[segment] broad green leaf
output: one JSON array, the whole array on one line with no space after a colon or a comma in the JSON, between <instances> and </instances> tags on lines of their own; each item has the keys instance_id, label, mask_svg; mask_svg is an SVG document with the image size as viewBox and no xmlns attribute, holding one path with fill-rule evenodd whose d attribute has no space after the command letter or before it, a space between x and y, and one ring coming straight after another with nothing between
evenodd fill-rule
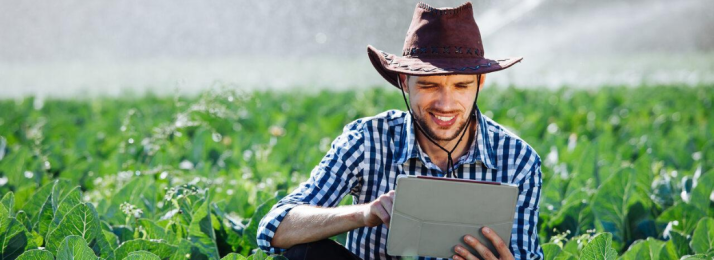
<instances>
[{"instance_id":1,"label":"broad green leaf","mask_svg":"<svg viewBox=\"0 0 714 260\"><path fill-rule=\"evenodd\" d=\"M680 260L711 260L711 258L704 254L697 254L695 255L688 255L681 258Z\"/></svg>"},{"instance_id":2,"label":"broad green leaf","mask_svg":"<svg viewBox=\"0 0 714 260\"><path fill-rule=\"evenodd\" d=\"M548 214L556 212L560 209L563 199L566 183L562 180L560 176L555 176L543 184L541 207L541 212Z\"/></svg>"},{"instance_id":3,"label":"broad green leaf","mask_svg":"<svg viewBox=\"0 0 714 260\"><path fill-rule=\"evenodd\" d=\"M53 212L55 212L58 210L60 202L66 197L68 193L77 188L77 185L68 180L60 179L61 180L56 180L52 190L51 200L51 204Z\"/></svg>"},{"instance_id":4,"label":"broad green leaf","mask_svg":"<svg viewBox=\"0 0 714 260\"><path fill-rule=\"evenodd\" d=\"M564 200L564 204L557 213L557 214L550 219L547 224L547 228L551 230L556 229L561 232L569 231L574 235L579 235L581 231L591 229L592 220L584 219L593 214L588 214L590 211L590 204L586 202L590 200L590 197L585 190L580 190L572 193Z\"/></svg>"},{"instance_id":5,"label":"broad green leaf","mask_svg":"<svg viewBox=\"0 0 714 260\"><path fill-rule=\"evenodd\" d=\"M54 182L50 182L37 190L23 206L22 210L26 212L28 216L32 219L34 223L37 218L37 216L47 200L48 200L52 192L54 186Z\"/></svg>"},{"instance_id":6,"label":"broad green leaf","mask_svg":"<svg viewBox=\"0 0 714 260\"><path fill-rule=\"evenodd\" d=\"M699 209L703 212L707 212L709 209L712 202L710 198L712 193L714 190L714 169L711 169L701 175L697 180L697 185L693 189L691 193L691 205Z\"/></svg>"},{"instance_id":7,"label":"broad green leaf","mask_svg":"<svg viewBox=\"0 0 714 260\"><path fill-rule=\"evenodd\" d=\"M597 144L583 145L583 152L577 163L573 165L573 169L569 180L567 186L565 194L565 199L574 192L581 190L592 190L597 189L601 181L602 183L599 173L599 167L597 164L598 158Z\"/></svg>"},{"instance_id":8,"label":"broad green leaf","mask_svg":"<svg viewBox=\"0 0 714 260\"><path fill-rule=\"evenodd\" d=\"M685 235L678 231L672 230L669 231L670 241L674 246L676 250L678 256L691 255L692 251L690 247L690 239Z\"/></svg>"},{"instance_id":9,"label":"broad green leaf","mask_svg":"<svg viewBox=\"0 0 714 260\"><path fill-rule=\"evenodd\" d=\"M128 256L122 259L127 260L160 260L161 258L156 255L146 251L137 251L133 252L130 252Z\"/></svg>"},{"instance_id":10,"label":"broad green leaf","mask_svg":"<svg viewBox=\"0 0 714 260\"><path fill-rule=\"evenodd\" d=\"M640 260L638 259L647 260L659 260L659 258L662 248L664 248L665 242L657 240L652 238L648 238L647 240L638 240L633 243L628 249L619 259L626 260Z\"/></svg>"},{"instance_id":11,"label":"broad green leaf","mask_svg":"<svg viewBox=\"0 0 714 260\"><path fill-rule=\"evenodd\" d=\"M255 210L256 205L252 204L248 201L250 194L248 190L243 187L239 186L232 190L235 194L231 195L226 203L227 204L225 208L229 209L234 212L241 216L247 216Z\"/></svg>"},{"instance_id":12,"label":"broad green leaf","mask_svg":"<svg viewBox=\"0 0 714 260\"><path fill-rule=\"evenodd\" d=\"M225 203L221 202L211 203L212 211L217 217L218 221L214 222L213 225L220 224L219 228L213 228L216 233L216 240L219 247L219 251L226 251L233 252L237 251L242 244L243 243L242 236L245 226L240 221L236 220L220 209L222 208L226 208ZM225 247L230 246L230 248L222 249L221 246L223 243Z\"/></svg>"},{"instance_id":13,"label":"broad green leaf","mask_svg":"<svg viewBox=\"0 0 714 260\"><path fill-rule=\"evenodd\" d=\"M9 153L7 157L3 160L0 160L0 172L4 172L3 177L7 178L7 182L8 186L24 186L31 183L33 181L24 177L22 173L29 168L33 168L34 164L31 158L32 154L31 148L24 145L18 147L19 149ZM7 122L2 127L3 129L7 129ZM3 113L3 118L7 113ZM5 151L0 151L1 153Z\"/></svg>"},{"instance_id":14,"label":"broad green leaf","mask_svg":"<svg viewBox=\"0 0 714 260\"><path fill-rule=\"evenodd\" d=\"M549 260L555 259L560 253L563 250L557 244L551 243L546 243L542 245L541 245L544 255L544 259Z\"/></svg>"},{"instance_id":15,"label":"broad green leaf","mask_svg":"<svg viewBox=\"0 0 714 260\"><path fill-rule=\"evenodd\" d=\"M156 192L157 188L157 184L151 181L146 187L145 191L154 191L154 192L145 192L140 195L140 200L143 212L142 213L142 217L152 219L156 218L159 213L159 209L157 203L163 199L163 194Z\"/></svg>"},{"instance_id":16,"label":"broad green leaf","mask_svg":"<svg viewBox=\"0 0 714 260\"><path fill-rule=\"evenodd\" d=\"M666 226L672 221L672 229L683 233L684 234L691 234L694 230L698 221L706 216L704 212L689 204L683 203L679 203L674 206L667 209L657 217L656 221L659 233L662 233Z\"/></svg>"},{"instance_id":17,"label":"broad green leaf","mask_svg":"<svg viewBox=\"0 0 714 260\"><path fill-rule=\"evenodd\" d=\"M97 259L97 258L92 249L88 246L86 242L82 237L74 235L66 237L61 244L57 252L57 258L60 259Z\"/></svg>"},{"instance_id":18,"label":"broad green leaf","mask_svg":"<svg viewBox=\"0 0 714 260\"><path fill-rule=\"evenodd\" d=\"M600 233L594 237L588 244L584 246L579 259L590 260L613 260L617 258L617 251L613 248L612 243L612 235L609 233Z\"/></svg>"},{"instance_id":19,"label":"broad green leaf","mask_svg":"<svg viewBox=\"0 0 714 260\"><path fill-rule=\"evenodd\" d=\"M247 256L247 260L271 260L272 258L273 257L269 257L263 250L256 250L256 252L248 257Z\"/></svg>"},{"instance_id":20,"label":"broad green leaf","mask_svg":"<svg viewBox=\"0 0 714 260\"><path fill-rule=\"evenodd\" d=\"M17 220L24 225L26 230L29 231L33 230L32 229L32 226L29 219L28 218L27 214L24 211L20 210L20 212L19 210L15 216L16 221Z\"/></svg>"},{"instance_id":21,"label":"broad green leaf","mask_svg":"<svg viewBox=\"0 0 714 260\"><path fill-rule=\"evenodd\" d=\"M0 218L10 218L10 211L2 204L0 204Z\"/></svg>"},{"instance_id":22,"label":"broad green leaf","mask_svg":"<svg viewBox=\"0 0 714 260\"><path fill-rule=\"evenodd\" d=\"M29 243L27 234L23 228L22 224L13 218L9 218L2 221L0 224L3 225L0 229L0 259L13 259L19 255L27 248Z\"/></svg>"},{"instance_id":23,"label":"broad green leaf","mask_svg":"<svg viewBox=\"0 0 714 260\"><path fill-rule=\"evenodd\" d=\"M140 239L135 239L133 240L127 241L122 244L114 251L116 259L123 259L128 256L132 252L142 250L150 252L156 255L162 259L167 259L171 257L177 249L177 247L166 243L148 240Z\"/></svg>"},{"instance_id":24,"label":"broad green leaf","mask_svg":"<svg viewBox=\"0 0 714 260\"><path fill-rule=\"evenodd\" d=\"M24 225L14 218L10 217L9 212L2 203L0 205L0 259L13 259L20 255L25 250L28 245L28 237Z\"/></svg>"},{"instance_id":25,"label":"broad green leaf","mask_svg":"<svg viewBox=\"0 0 714 260\"><path fill-rule=\"evenodd\" d=\"M52 193L47 199L43 205L39 213L35 219L33 223L33 229L35 230L46 238L49 233L50 225L54 216L54 212L51 203Z\"/></svg>"},{"instance_id":26,"label":"broad green leaf","mask_svg":"<svg viewBox=\"0 0 714 260\"><path fill-rule=\"evenodd\" d=\"M569 252L565 251L561 251L555 259L556 260L577 260L578 258L574 256L574 255Z\"/></svg>"},{"instance_id":27,"label":"broad green leaf","mask_svg":"<svg viewBox=\"0 0 714 260\"><path fill-rule=\"evenodd\" d=\"M580 256L580 252L582 249L581 245L578 242L576 237L574 237L565 244L561 253L561 256L563 252L567 252L573 255L574 256Z\"/></svg>"},{"instance_id":28,"label":"broad green leaf","mask_svg":"<svg viewBox=\"0 0 714 260\"><path fill-rule=\"evenodd\" d=\"M121 243L135 239L134 234L135 234L134 230L130 227L123 225L115 225L117 226L113 226L112 232L118 237L120 243Z\"/></svg>"},{"instance_id":29,"label":"broad green leaf","mask_svg":"<svg viewBox=\"0 0 714 260\"><path fill-rule=\"evenodd\" d=\"M695 253L700 254L705 254L714 247L714 218L705 218L700 220L697 225L693 235L692 236L691 247Z\"/></svg>"},{"instance_id":30,"label":"broad green leaf","mask_svg":"<svg viewBox=\"0 0 714 260\"><path fill-rule=\"evenodd\" d=\"M215 235L211 219L211 212L209 208L210 202L207 195L207 197L202 203L198 204L198 208L195 208L193 212L192 220L189 227L189 240L204 254L212 258L220 258L215 239Z\"/></svg>"},{"instance_id":31,"label":"broad green leaf","mask_svg":"<svg viewBox=\"0 0 714 260\"><path fill-rule=\"evenodd\" d=\"M49 231L55 228L59 223L67 212L68 212L78 204L82 203L81 198L81 191L80 187L76 187L64 195L64 197L58 205L54 213L54 216L49 226Z\"/></svg>"},{"instance_id":32,"label":"broad green leaf","mask_svg":"<svg viewBox=\"0 0 714 260\"><path fill-rule=\"evenodd\" d=\"M143 233L144 233L142 238L146 239L163 240L169 242L167 243L172 243L175 237L173 236L169 236L165 230L165 229L158 225L154 221L147 219L138 219L138 225L142 227Z\"/></svg>"},{"instance_id":33,"label":"broad green leaf","mask_svg":"<svg viewBox=\"0 0 714 260\"><path fill-rule=\"evenodd\" d=\"M591 208L596 220L596 224L601 227L604 231L612 233L613 240L612 242L615 249L618 250L624 246L629 241L634 238L630 232L635 228L630 226L629 211L631 205L645 204L645 197L638 187L638 183L636 178L637 172L629 168L612 175L599 189L592 199L592 205L597 205ZM650 216L640 216L645 219ZM647 204L646 208L650 208Z\"/></svg>"},{"instance_id":34,"label":"broad green leaf","mask_svg":"<svg viewBox=\"0 0 714 260\"><path fill-rule=\"evenodd\" d=\"M38 215L34 220L33 227L36 230L42 235L46 236L49 232L52 226L52 222L55 217L55 213L58 209L60 200L65 197L74 187L68 180L61 179L59 180L55 180L52 189L52 191L43 205ZM66 210L72 209L71 208L76 205L70 205L68 209L63 209ZM57 219L58 222L61 219Z\"/></svg>"},{"instance_id":35,"label":"broad green leaf","mask_svg":"<svg viewBox=\"0 0 714 260\"><path fill-rule=\"evenodd\" d=\"M102 230L111 232L112 230L112 225L107 222L103 220L100 220L100 226Z\"/></svg>"},{"instance_id":36,"label":"broad green leaf","mask_svg":"<svg viewBox=\"0 0 714 260\"><path fill-rule=\"evenodd\" d=\"M664 245L659 253L659 259L662 260L674 260L679 259L679 255L676 248L674 243L671 240L664 243L666 244Z\"/></svg>"},{"instance_id":37,"label":"broad green leaf","mask_svg":"<svg viewBox=\"0 0 714 260\"><path fill-rule=\"evenodd\" d=\"M41 235L36 232L32 230L32 225L27 217L27 215L24 211L20 210L15 216L15 220L22 225L23 232L26 234L24 236L27 240L27 244L26 248L36 248L39 246L41 246L44 239ZM2 206L0 206L0 211L2 211ZM10 223L14 225L14 220ZM19 239L23 237L18 237Z\"/></svg>"},{"instance_id":38,"label":"broad green leaf","mask_svg":"<svg viewBox=\"0 0 714 260\"><path fill-rule=\"evenodd\" d=\"M26 251L24 253L19 256L16 260L53 260L55 259L52 253L46 250L34 249Z\"/></svg>"},{"instance_id":39,"label":"broad green leaf","mask_svg":"<svg viewBox=\"0 0 714 260\"><path fill-rule=\"evenodd\" d=\"M70 190L71 191L64 192L60 202L58 202L57 206L52 205L55 210L55 218L52 222L58 223L64 215L75 206L81 203L82 198L81 187L77 186ZM53 204L55 200L56 202L54 194L53 196Z\"/></svg>"},{"instance_id":40,"label":"broad green leaf","mask_svg":"<svg viewBox=\"0 0 714 260\"><path fill-rule=\"evenodd\" d=\"M125 219L125 215L120 210L120 205L125 202L127 202L145 211L147 210L144 206L142 199L147 187L153 183L153 180L144 176L135 177L123 186L111 197L106 209L105 208L102 217L113 223L124 223Z\"/></svg>"},{"instance_id":41,"label":"broad green leaf","mask_svg":"<svg viewBox=\"0 0 714 260\"><path fill-rule=\"evenodd\" d=\"M110 246L101 230L99 220L96 212L91 204L82 203L76 206L68 212L55 229L51 230L47 237L46 246L50 252L56 252L62 240L66 237L72 235L76 235L82 237L88 243L95 253L103 258L109 258L114 256Z\"/></svg>"},{"instance_id":42,"label":"broad green leaf","mask_svg":"<svg viewBox=\"0 0 714 260\"><path fill-rule=\"evenodd\" d=\"M658 237L659 235L657 232L652 206L653 207L654 203L644 202L648 204L644 206L642 202L637 202L629 207L628 208L627 222L628 232L628 243L634 242L634 240L643 239L650 237ZM648 200L647 196L643 194L642 196L644 201Z\"/></svg>"},{"instance_id":43,"label":"broad green leaf","mask_svg":"<svg viewBox=\"0 0 714 260\"><path fill-rule=\"evenodd\" d=\"M177 246L177 250L171 255L170 259L173 260L198 259L209 259L204 255L200 254L197 248L189 241L185 239L181 239Z\"/></svg>"},{"instance_id":44,"label":"broad green leaf","mask_svg":"<svg viewBox=\"0 0 714 260\"><path fill-rule=\"evenodd\" d=\"M5 194L0 201L0 205L1 203L9 213L10 218L15 216L14 209L14 200L15 200L13 192L9 192Z\"/></svg>"},{"instance_id":45,"label":"broad green leaf","mask_svg":"<svg viewBox=\"0 0 714 260\"><path fill-rule=\"evenodd\" d=\"M247 258L243 256L236 253L230 253L227 255L220 259L223 260L244 260Z\"/></svg>"},{"instance_id":46,"label":"broad green leaf","mask_svg":"<svg viewBox=\"0 0 714 260\"><path fill-rule=\"evenodd\" d=\"M21 210L16 213L15 219L22 224L27 238L28 239L27 248L36 248L43 244L44 238L40 234L33 230L32 231L32 226L29 219L28 220L27 214Z\"/></svg>"},{"instance_id":47,"label":"broad green leaf","mask_svg":"<svg viewBox=\"0 0 714 260\"><path fill-rule=\"evenodd\" d=\"M117 236L113 233L102 229L101 231L103 234L111 249L113 250L119 246L119 240Z\"/></svg>"}]
</instances>

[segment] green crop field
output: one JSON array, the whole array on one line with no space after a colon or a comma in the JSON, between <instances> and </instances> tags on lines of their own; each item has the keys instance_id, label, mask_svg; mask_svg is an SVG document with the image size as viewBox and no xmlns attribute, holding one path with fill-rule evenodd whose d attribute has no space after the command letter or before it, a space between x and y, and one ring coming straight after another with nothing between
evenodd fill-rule
<instances>
[{"instance_id":1,"label":"green crop field","mask_svg":"<svg viewBox=\"0 0 714 260\"><path fill-rule=\"evenodd\" d=\"M0 259L97 259L278 259L256 250L257 223L276 201L309 177L310 170L322 159L330 144L346 124L359 117L371 116L388 109L404 109L400 93L390 87L357 91L312 93L241 92L229 89L215 89L196 96L148 96L68 100L42 100L34 98L0 101ZM479 99L480 110L520 136L535 148L543 160L543 183L538 230L546 259L714 259L714 86L647 86L643 87L604 87L592 90L486 89ZM349 195L342 204L351 204Z\"/></svg>"}]
</instances>

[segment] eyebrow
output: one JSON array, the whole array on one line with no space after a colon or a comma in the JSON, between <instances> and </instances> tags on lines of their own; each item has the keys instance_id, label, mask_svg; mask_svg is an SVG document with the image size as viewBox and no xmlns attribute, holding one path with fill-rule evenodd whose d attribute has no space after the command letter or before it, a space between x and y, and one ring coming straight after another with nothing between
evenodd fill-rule
<instances>
[{"instance_id":1,"label":"eyebrow","mask_svg":"<svg viewBox=\"0 0 714 260\"><path fill-rule=\"evenodd\" d=\"M470 80L472 81L467 81L457 82L456 85L462 85L471 84L475 82L474 80Z\"/></svg>"},{"instance_id":2,"label":"eyebrow","mask_svg":"<svg viewBox=\"0 0 714 260\"><path fill-rule=\"evenodd\" d=\"M420 80L416 82L416 84L427 85L435 85L438 83L425 81L424 80Z\"/></svg>"},{"instance_id":3,"label":"eyebrow","mask_svg":"<svg viewBox=\"0 0 714 260\"><path fill-rule=\"evenodd\" d=\"M418 85L437 85L440 83L426 81L424 80L420 80L415 83ZM466 81L456 82L455 85L467 85L471 84L475 82L474 80L469 80L471 81Z\"/></svg>"}]
</instances>

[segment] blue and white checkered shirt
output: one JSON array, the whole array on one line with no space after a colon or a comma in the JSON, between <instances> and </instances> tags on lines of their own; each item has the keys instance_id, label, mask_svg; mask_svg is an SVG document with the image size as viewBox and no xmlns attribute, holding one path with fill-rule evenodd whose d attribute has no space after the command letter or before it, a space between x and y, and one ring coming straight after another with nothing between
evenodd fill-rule
<instances>
[{"instance_id":1,"label":"blue and white checkered shirt","mask_svg":"<svg viewBox=\"0 0 714 260\"><path fill-rule=\"evenodd\" d=\"M312 170L310 178L290 194L278 202L262 220L258 228L257 241L261 249L271 253L281 253L284 249L272 247L270 243L278 226L292 208L303 204L327 207L336 207L346 194L352 195L354 204L369 203L381 195L395 189L398 175L438 176L443 178L444 174L421 149L416 141L411 115L402 111L390 110L371 117L358 119L345 126L342 134L335 139L329 151L319 164ZM480 132L472 143L468 153L455 160L456 176L466 179L516 184L519 188L519 194L510 242L510 248L516 259L543 258L543 253L539 242L537 226L541 188L541 160L532 147L476 109L476 113L480 114L478 128ZM384 224L373 227L363 227L347 232L346 248L363 259L400 259L386 254L386 243L388 230Z\"/></svg>"}]
</instances>

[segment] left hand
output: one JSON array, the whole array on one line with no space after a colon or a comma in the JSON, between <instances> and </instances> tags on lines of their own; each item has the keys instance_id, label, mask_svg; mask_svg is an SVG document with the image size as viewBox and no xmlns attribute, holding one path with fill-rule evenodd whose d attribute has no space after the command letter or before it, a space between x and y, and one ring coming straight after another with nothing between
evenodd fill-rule
<instances>
[{"instance_id":1,"label":"left hand","mask_svg":"<svg viewBox=\"0 0 714 260\"><path fill-rule=\"evenodd\" d=\"M503 241L493 230L486 227L482 227L481 231L485 237L489 239L496 249L501 258L496 258L494 254L483 244L479 242L476 238L470 235L465 235L464 240L468 245L472 247L486 260L499 259L510 260L514 258L509 249ZM480 259L470 253L467 249L460 245L456 245L455 250L457 254L453 256L453 260L471 260Z\"/></svg>"}]
</instances>

